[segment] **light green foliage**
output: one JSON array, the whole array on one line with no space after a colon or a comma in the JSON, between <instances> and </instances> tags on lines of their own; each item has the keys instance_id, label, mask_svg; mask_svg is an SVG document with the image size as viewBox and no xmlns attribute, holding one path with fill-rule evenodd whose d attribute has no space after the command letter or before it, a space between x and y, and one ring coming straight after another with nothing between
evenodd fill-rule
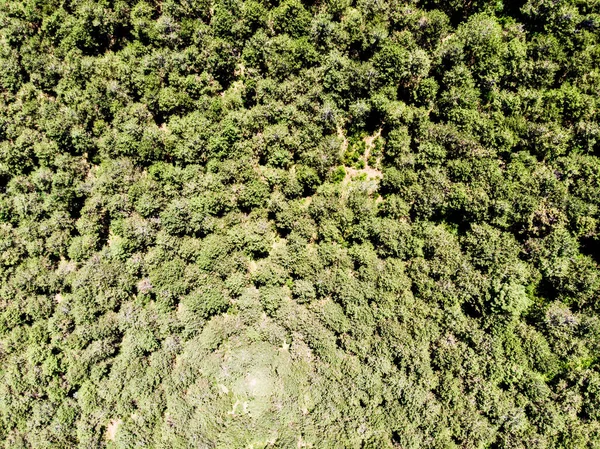
<instances>
[{"instance_id":1,"label":"light green foliage","mask_svg":"<svg viewBox=\"0 0 600 449\"><path fill-rule=\"evenodd\" d=\"M600 12L596 1L498 1L251 0L79 1L27 0L0 2L0 446L6 448L375 448L595 448L600 440L600 236L600 119L597 96L600 89Z\"/></svg>"}]
</instances>

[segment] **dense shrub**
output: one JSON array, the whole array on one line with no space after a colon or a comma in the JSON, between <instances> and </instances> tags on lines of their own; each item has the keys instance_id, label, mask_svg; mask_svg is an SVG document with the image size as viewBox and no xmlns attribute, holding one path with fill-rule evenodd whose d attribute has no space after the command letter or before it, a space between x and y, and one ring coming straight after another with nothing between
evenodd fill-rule
<instances>
[{"instance_id":1,"label":"dense shrub","mask_svg":"<svg viewBox=\"0 0 600 449\"><path fill-rule=\"evenodd\" d=\"M594 448L600 440L600 215L600 11L596 2L583 0L504 2L491 1L255 0L76 1L28 0L0 2L0 441L5 448L268 448Z\"/></svg>"}]
</instances>

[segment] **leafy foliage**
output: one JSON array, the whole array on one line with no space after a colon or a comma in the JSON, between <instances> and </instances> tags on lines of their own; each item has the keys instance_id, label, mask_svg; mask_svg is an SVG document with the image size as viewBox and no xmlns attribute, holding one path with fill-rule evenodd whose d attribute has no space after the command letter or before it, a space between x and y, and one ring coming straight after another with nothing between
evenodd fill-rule
<instances>
[{"instance_id":1,"label":"leafy foliage","mask_svg":"<svg viewBox=\"0 0 600 449\"><path fill-rule=\"evenodd\" d=\"M596 448L600 440L600 104L600 11L598 2L581 0L505 2L474 1L270 0L88 0L0 1L0 439L4 448L187 448Z\"/></svg>"}]
</instances>

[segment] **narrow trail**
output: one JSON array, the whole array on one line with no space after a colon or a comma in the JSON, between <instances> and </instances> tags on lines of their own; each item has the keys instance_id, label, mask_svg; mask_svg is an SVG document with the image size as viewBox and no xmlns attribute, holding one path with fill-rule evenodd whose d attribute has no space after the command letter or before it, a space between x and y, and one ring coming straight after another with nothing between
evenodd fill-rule
<instances>
[{"instance_id":1,"label":"narrow trail","mask_svg":"<svg viewBox=\"0 0 600 449\"><path fill-rule=\"evenodd\" d=\"M354 178L362 174L366 175L367 180L382 179L383 175L381 171L369 165L368 163L375 140L381 136L382 129L381 128L372 135L364 138L365 144L365 152L361 159L364 163L364 168L360 169L352 167L345 166L346 175L342 183L346 185ZM337 131L338 137L343 140L341 148L342 154L345 154L348 148L349 143L347 138L343 132L342 128L338 126Z\"/></svg>"}]
</instances>

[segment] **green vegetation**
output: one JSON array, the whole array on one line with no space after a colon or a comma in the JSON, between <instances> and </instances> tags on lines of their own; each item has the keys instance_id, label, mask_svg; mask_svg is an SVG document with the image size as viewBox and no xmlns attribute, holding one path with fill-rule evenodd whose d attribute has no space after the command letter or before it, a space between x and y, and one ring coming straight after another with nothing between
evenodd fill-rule
<instances>
[{"instance_id":1,"label":"green vegetation","mask_svg":"<svg viewBox=\"0 0 600 449\"><path fill-rule=\"evenodd\" d=\"M0 440L5 448L213 448L417 449L600 448L600 2L594 0L450 1L359 0L0 0Z\"/></svg>"}]
</instances>

